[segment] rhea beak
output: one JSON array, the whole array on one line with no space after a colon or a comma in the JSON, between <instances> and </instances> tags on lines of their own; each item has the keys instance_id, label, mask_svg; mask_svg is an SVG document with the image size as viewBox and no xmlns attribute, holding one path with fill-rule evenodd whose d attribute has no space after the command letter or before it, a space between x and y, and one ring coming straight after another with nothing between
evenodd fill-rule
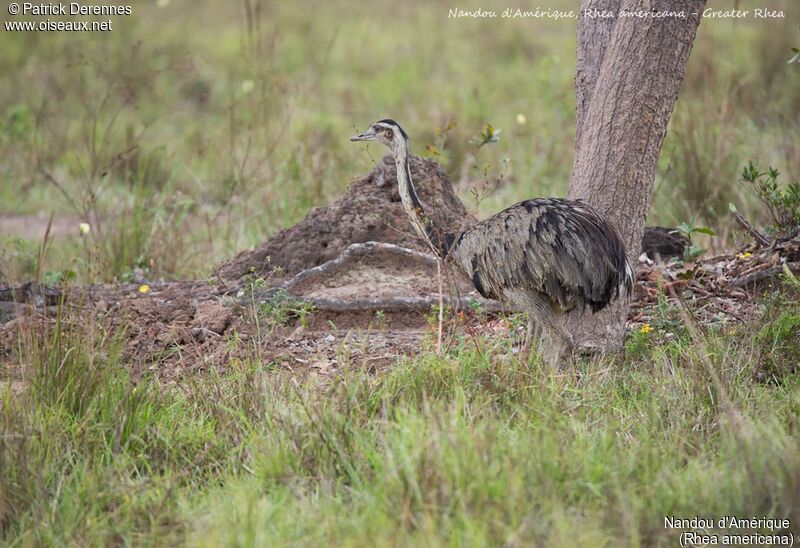
<instances>
[{"instance_id":1,"label":"rhea beak","mask_svg":"<svg viewBox=\"0 0 800 548\"><path fill-rule=\"evenodd\" d=\"M359 135L353 136L349 140L355 142L358 141L371 141L376 139L376 135L373 129L371 128L363 133Z\"/></svg>"}]
</instances>

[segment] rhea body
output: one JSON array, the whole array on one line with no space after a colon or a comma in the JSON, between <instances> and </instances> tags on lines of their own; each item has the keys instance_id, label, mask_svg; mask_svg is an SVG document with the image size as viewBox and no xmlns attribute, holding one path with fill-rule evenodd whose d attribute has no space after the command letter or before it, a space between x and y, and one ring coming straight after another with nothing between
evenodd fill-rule
<instances>
[{"instance_id":1,"label":"rhea body","mask_svg":"<svg viewBox=\"0 0 800 548\"><path fill-rule=\"evenodd\" d=\"M375 123L365 132L350 139L354 141L377 141L386 145L394 156L401 203L414 229L436 255L456 263L471 280L477 291L485 297L498 300L529 315L523 351L526 358L533 341L537 341L546 360L554 362L571 356L574 345L572 337L565 327L566 313L573 309L589 307L593 313L603 309L615 298L631 293L633 273L622 242L616 230L596 211L582 202L556 198L532 199L517 203L484 220L464 228L457 234L446 233L427 216L414 187L409 166L409 140L404 130L394 120L386 119Z\"/></svg>"}]
</instances>

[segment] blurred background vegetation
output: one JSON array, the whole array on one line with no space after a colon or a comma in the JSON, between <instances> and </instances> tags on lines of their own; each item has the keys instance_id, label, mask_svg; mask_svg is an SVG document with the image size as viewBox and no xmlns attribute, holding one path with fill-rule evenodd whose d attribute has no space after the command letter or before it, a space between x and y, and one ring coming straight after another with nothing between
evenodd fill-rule
<instances>
[{"instance_id":1,"label":"blurred background vegetation","mask_svg":"<svg viewBox=\"0 0 800 548\"><path fill-rule=\"evenodd\" d=\"M73 276L81 281L126 280L137 271L150 278L205 278L212 265L301 219L310 207L325 205L342 193L352 179L368 171L384 151L350 144L347 137L376 119L393 116L411 134L413 151L441 161L466 203L476 205L471 190L490 188L490 196L476 206L482 217L525 197L565 194L571 172L574 130L574 20L448 19L448 2L307 2L302 4L256 1L157 0L135 2L133 16L117 16L111 33L3 33L0 61L0 228L0 275L7 280L31 279L39 265L48 282ZM779 169L785 182L800 177L800 64L787 63L799 41L800 4L792 0L771 0L768 7L785 11L784 19L707 19L702 22L660 160L650 224L714 226L719 235L706 245L720 249L737 243L727 209L730 201L753 221L764 221L765 210L741 182L740 173L749 160ZM40 240L51 212L66 223L40 265ZM489 123L502 130L499 142L478 148L469 141ZM759 2L710 0L709 7L719 9L763 7ZM563 3L518 1L513 7L555 7L565 9ZM23 235L11 228L21 220L40 219ZM88 222L92 231L80 237L77 223ZM459 8L487 7L465 1Z\"/></svg>"}]
</instances>

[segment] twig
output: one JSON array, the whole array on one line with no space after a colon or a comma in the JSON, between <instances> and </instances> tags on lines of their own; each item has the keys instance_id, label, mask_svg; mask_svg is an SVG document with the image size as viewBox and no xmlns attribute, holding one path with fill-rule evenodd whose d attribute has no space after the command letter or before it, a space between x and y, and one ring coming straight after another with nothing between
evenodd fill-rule
<instances>
[{"instance_id":1,"label":"twig","mask_svg":"<svg viewBox=\"0 0 800 548\"><path fill-rule=\"evenodd\" d=\"M48 249L51 229L53 220L53 213L51 211L46 228L39 250L37 258L35 277L35 284L38 288L41 282L42 272Z\"/></svg>"},{"instance_id":2,"label":"twig","mask_svg":"<svg viewBox=\"0 0 800 548\"><path fill-rule=\"evenodd\" d=\"M668 288L669 292L678 305L678 309L688 331L695 344L701 348L697 355L709 376L716 391L716 399L711 392L713 406L722 410L733 422L741 421L741 415L732 402L725 387L717 373L717 368L709 357L715 354L708 349L708 340L701 326L684 302L672 288Z\"/></svg>"},{"instance_id":3,"label":"twig","mask_svg":"<svg viewBox=\"0 0 800 548\"><path fill-rule=\"evenodd\" d=\"M770 245L770 240L766 236L753 226L738 212L733 212L733 216L736 222L747 232L753 236L758 244L763 247L766 247Z\"/></svg>"},{"instance_id":4,"label":"twig","mask_svg":"<svg viewBox=\"0 0 800 548\"><path fill-rule=\"evenodd\" d=\"M475 331L469 318L467 314L463 314L464 324L467 329L468 334L472 341L480 358L483 359L483 353L479 343L477 339Z\"/></svg>"},{"instance_id":5,"label":"twig","mask_svg":"<svg viewBox=\"0 0 800 548\"><path fill-rule=\"evenodd\" d=\"M53 185L59 192L62 196L77 213L82 213L83 209L73 198L65 188L51 173L41 166L39 166L39 171L45 179Z\"/></svg>"},{"instance_id":6,"label":"twig","mask_svg":"<svg viewBox=\"0 0 800 548\"><path fill-rule=\"evenodd\" d=\"M443 296L442 259L438 259L436 263L437 265L438 293L438 322L437 343L436 348L437 356L441 355L443 332Z\"/></svg>"},{"instance_id":7,"label":"twig","mask_svg":"<svg viewBox=\"0 0 800 548\"><path fill-rule=\"evenodd\" d=\"M731 286L736 287L742 287L759 281L763 279L772 277L777 274L783 271L784 265L780 265L771 268L760 270L738 277L731 282ZM784 264L790 270L796 270L800 271L800 262L793 262Z\"/></svg>"}]
</instances>

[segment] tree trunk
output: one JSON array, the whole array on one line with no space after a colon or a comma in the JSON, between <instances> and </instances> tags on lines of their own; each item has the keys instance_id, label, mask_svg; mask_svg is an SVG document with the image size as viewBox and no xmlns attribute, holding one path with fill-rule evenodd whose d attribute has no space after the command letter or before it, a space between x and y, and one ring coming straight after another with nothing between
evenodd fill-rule
<instances>
[{"instance_id":1,"label":"tree trunk","mask_svg":"<svg viewBox=\"0 0 800 548\"><path fill-rule=\"evenodd\" d=\"M578 20L577 31L577 50L575 83L576 109L576 135L575 140L576 146L580 142L583 124L608 46L610 42L616 18L589 18L581 15ZM594 10L605 12L618 13L620 6L620 0L583 0L581 7L581 14Z\"/></svg>"},{"instance_id":2,"label":"tree trunk","mask_svg":"<svg viewBox=\"0 0 800 548\"><path fill-rule=\"evenodd\" d=\"M619 230L631 260L635 261L639 254L645 221L650 206L658 157L706 0L583 0L577 29L576 112L576 137L573 170L568 196L573 199L580 199L596 208ZM605 352L620 349L623 340L628 301L618 300L599 314L573 314L569 320L569 328L579 346ZM638 11L656 13L674 12L670 17L637 17L619 15ZM613 18L596 16L605 9L615 14ZM684 16L673 14L682 11Z\"/></svg>"}]
</instances>

